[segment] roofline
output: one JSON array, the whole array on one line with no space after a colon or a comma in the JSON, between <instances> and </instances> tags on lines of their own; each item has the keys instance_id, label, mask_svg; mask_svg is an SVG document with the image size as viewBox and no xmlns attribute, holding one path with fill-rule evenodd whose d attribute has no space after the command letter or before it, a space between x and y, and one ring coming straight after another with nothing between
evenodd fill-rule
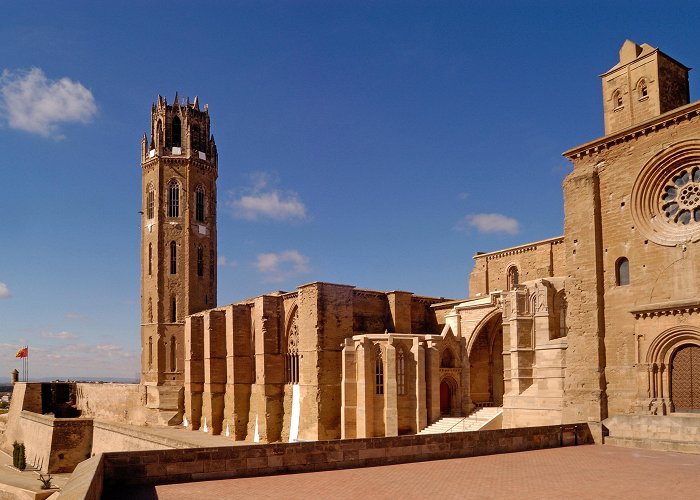
<instances>
[{"instance_id":1,"label":"roofline","mask_svg":"<svg viewBox=\"0 0 700 500\"><path fill-rule=\"evenodd\" d=\"M670 60L687 71L690 71L692 68L686 66L674 58L662 51L658 48L653 48L655 49L648 53L636 58L630 62L622 64L618 62L611 68L598 76L602 78L620 69L620 68L636 62L646 58L656 53L661 55Z\"/></svg>"},{"instance_id":2,"label":"roofline","mask_svg":"<svg viewBox=\"0 0 700 500\"><path fill-rule=\"evenodd\" d=\"M563 236L559 236L541 240L499 250L488 252L478 252L473 256L473 260L474 259L496 255L501 253L510 252L528 247L549 243L558 242L563 242L565 236L561 235Z\"/></svg>"},{"instance_id":3,"label":"roofline","mask_svg":"<svg viewBox=\"0 0 700 500\"><path fill-rule=\"evenodd\" d=\"M700 114L700 100L695 102L679 107L646 121L632 126L617 132L600 137L594 140L565 151L562 155L570 160L589 150L598 149L601 145L619 142L629 137L646 134L646 129L663 127L669 121L675 122L680 117L684 115L695 115Z\"/></svg>"}]
</instances>

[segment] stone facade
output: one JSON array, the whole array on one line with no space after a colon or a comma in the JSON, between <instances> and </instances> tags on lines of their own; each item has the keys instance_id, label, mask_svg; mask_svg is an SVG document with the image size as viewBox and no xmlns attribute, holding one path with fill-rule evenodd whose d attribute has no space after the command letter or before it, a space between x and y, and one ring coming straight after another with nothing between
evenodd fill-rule
<instances>
[{"instance_id":1,"label":"stone facade","mask_svg":"<svg viewBox=\"0 0 700 500\"><path fill-rule=\"evenodd\" d=\"M605 136L563 153L574 165L564 182L565 218L563 236L475 256L468 299L457 301L416 296L406 291L381 292L327 283L311 283L289 293L277 292L239 303L197 312L190 308L183 327L185 413L189 426L250 441L310 440L415 434L445 416L464 416L482 406L502 406L504 427L547 425L585 421L601 422L609 416L664 414L700 409L700 302L697 298L700 263L696 241L700 240L700 103L689 104L687 68L652 46L625 41L620 51L620 63L602 75ZM186 297L201 296L203 289L166 279ZM162 385L168 380L167 362L149 380ZM215 239L207 240L215 252ZM200 310L207 305L193 301Z\"/></svg>"}]
</instances>

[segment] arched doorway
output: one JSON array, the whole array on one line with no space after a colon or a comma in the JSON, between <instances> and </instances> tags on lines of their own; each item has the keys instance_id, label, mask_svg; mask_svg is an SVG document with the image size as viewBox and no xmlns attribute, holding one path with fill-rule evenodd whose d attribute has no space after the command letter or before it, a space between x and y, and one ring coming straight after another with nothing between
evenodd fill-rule
<instances>
[{"instance_id":1,"label":"arched doorway","mask_svg":"<svg viewBox=\"0 0 700 500\"><path fill-rule=\"evenodd\" d=\"M440 413L443 415L450 413L450 389L448 384L444 379L440 385Z\"/></svg>"},{"instance_id":2,"label":"arched doorway","mask_svg":"<svg viewBox=\"0 0 700 500\"><path fill-rule=\"evenodd\" d=\"M501 314L495 314L489 318L477 329L476 333L470 340L468 347L470 370L470 395L473 403L477 406L499 406L503 404L504 384L503 338L502 318Z\"/></svg>"},{"instance_id":3,"label":"arched doorway","mask_svg":"<svg viewBox=\"0 0 700 500\"><path fill-rule=\"evenodd\" d=\"M674 352L671 362L671 397L674 408L676 412L689 412L700 413L700 346L689 344L682 346Z\"/></svg>"}]
</instances>

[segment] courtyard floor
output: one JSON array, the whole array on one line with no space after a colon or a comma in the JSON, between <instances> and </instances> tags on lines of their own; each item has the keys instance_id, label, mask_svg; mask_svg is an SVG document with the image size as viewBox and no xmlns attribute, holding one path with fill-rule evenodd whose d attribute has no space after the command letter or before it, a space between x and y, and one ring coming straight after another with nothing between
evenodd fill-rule
<instances>
[{"instance_id":1,"label":"courtyard floor","mask_svg":"<svg viewBox=\"0 0 700 500\"><path fill-rule=\"evenodd\" d=\"M683 498L700 498L700 455L684 454L595 445L588 445L505 454L355 469L167 485L120 492L121 498L150 499L222 499L226 498L285 499L388 499L395 500L432 498L449 499L464 498L483 499L500 498L525 499L632 498L636 499Z\"/></svg>"}]
</instances>

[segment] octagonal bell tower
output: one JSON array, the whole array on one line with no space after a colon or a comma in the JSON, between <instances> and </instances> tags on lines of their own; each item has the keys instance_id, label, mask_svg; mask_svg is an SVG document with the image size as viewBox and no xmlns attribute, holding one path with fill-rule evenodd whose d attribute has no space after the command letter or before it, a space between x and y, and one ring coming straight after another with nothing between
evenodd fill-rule
<instances>
[{"instance_id":1,"label":"octagonal bell tower","mask_svg":"<svg viewBox=\"0 0 700 500\"><path fill-rule=\"evenodd\" d=\"M210 119L207 104L200 110L198 97L181 101L176 93L172 106L161 95L152 106L150 138L144 133L141 153L142 175L141 281L141 383L147 386L181 386L184 381L184 316L217 306L216 183L218 172L218 158L214 138L210 131Z\"/></svg>"}]
</instances>

